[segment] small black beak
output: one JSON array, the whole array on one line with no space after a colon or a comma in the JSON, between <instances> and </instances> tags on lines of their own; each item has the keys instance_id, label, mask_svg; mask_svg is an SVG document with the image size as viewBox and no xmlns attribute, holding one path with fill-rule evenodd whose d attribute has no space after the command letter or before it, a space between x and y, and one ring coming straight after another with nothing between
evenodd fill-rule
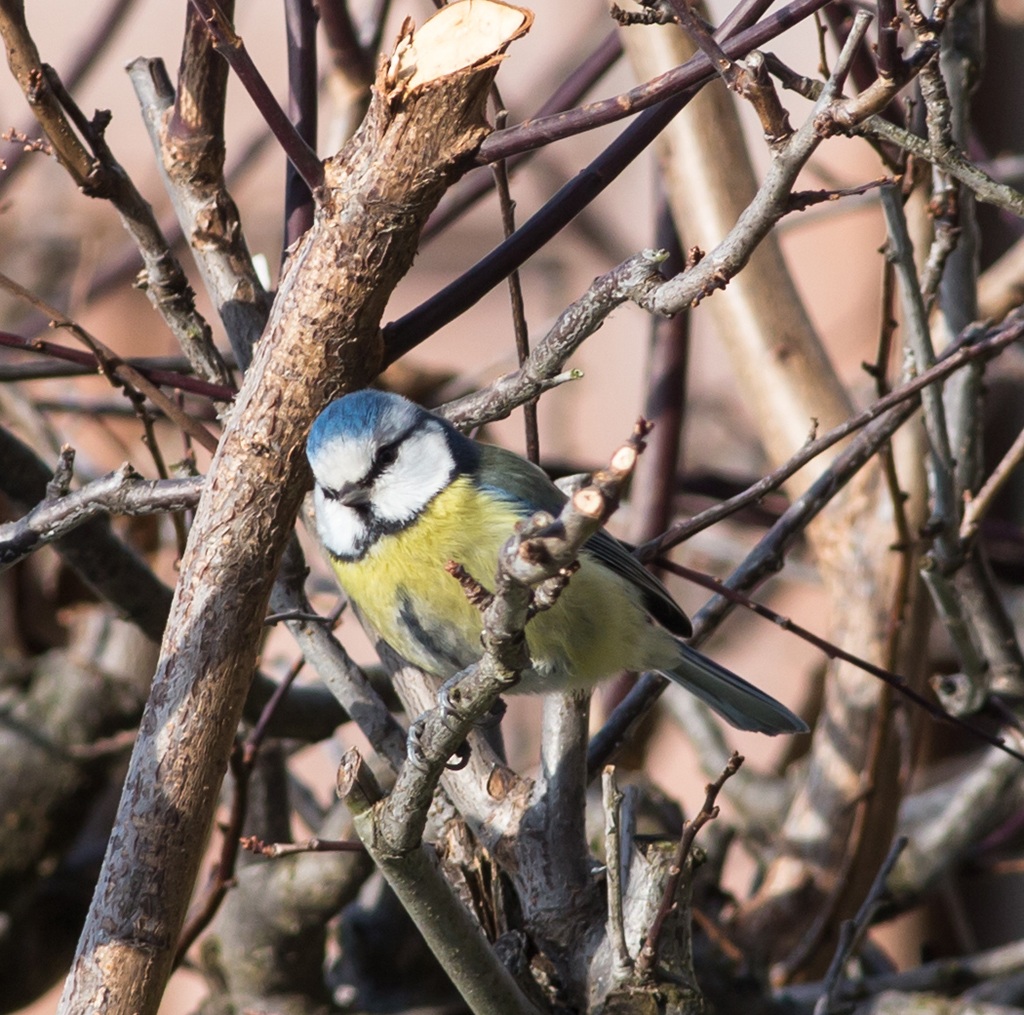
<instances>
[{"instance_id":1,"label":"small black beak","mask_svg":"<svg viewBox=\"0 0 1024 1015\"><path fill-rule=\"evenodd\" d=\"M368 503L370 499L370 492L368 488L357 483L348 483L336 489L323 488L328 499L335 500L347 506L356 507Z\"/></svg>"}]
</instances>

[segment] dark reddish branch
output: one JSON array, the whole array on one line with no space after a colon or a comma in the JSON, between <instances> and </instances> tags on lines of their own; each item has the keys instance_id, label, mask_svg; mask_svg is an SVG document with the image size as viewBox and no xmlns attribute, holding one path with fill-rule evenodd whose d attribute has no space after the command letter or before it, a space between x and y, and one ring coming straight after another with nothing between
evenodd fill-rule
<instances>
[{"instance_id":1,"label":"dark reddish branch","mask_svg":"<svg viewBox=\"0 0 1024 1015\"><path fill-rule=\"evenodd\" d=\"M613 30L579 66L567 75L561 83L530 119L534 120L563 111L575 105L617 61L622 54L621 40L618 32ZM465 180L463 184L446 196L428 222L421 237L421 244L436 236L480 199L494 189L495 180L492 174L477 172ZM505 161L509 175L532 156L532 150Z\"/></svg>"},{"instance_id":2,"label":"dark reddish branch","mask_svg":"<svg viewBox=\"0 0 1024 1015\"><path fill-rule=\"evenodd\" d=\"M904 72L902 54L898 42L898 38L900 23L896 8L895 0L877 0L877 35L876 58L878 74L883 77L896 80Z\"/></svg>"},{"instance_id":3,"label":"dark reddish branch","mask_svg":"<svg viewBox=\"0 0 1024 1015\"><path fill-rule=\"evenodd\" d=\"M333 64L342 69L346 77L369 88L374 76L374 52L362 46L346 0L321 0L319 7L320 19Z\"/></svg>"},{"instance_id":4,"label":"dark reddish branch","mask_svg":"<svg viewBox=\"0 0 1024 1015\"><path fill-rule=\"evenodd\" d=\"M297 132L312 151L317 147L318 95L316 41L316 14L311 0L285 0L285 9L288 63L288 114ZM286 165L284 249L288 250L312 225L314 213L313 193L291 161Z\"/></svg>"},{"instance_id":5,"label":"dark reddish branch","mask_svg":"<svg viewBox=\"0 0 1024 1015\"><path fill-rule=\"evenodd\" d=\"M101 366L93 353L38 339L30 339L8 332L0 332L0 345L36 353L78 365L91 372L99 372ZM125 363L132 365L141 375L154 384L176 388L183 391L221 401L230 401L234 395L234 388L212 384L195 377L176 372L136 365L126 358Z\"/></svg>"},{"instance_id":6,"label":"dark reddish branch","mask_svg":"<svg viewBox=\"0 0 1024 1015\"><path fill-rule=\"evenodd\" d=\"M634 542L642 543L659 535L667 529L673 519L673 502L681 448L686 404L686 384L689 356L690 314L683 312L670 319L658 319L653 322L648 360L644 417L653 424L647 450L638 465L630 503L637 522L631 536ZM656 245L670 254L662 270L671 276L685 269L685 262L678 234L667 206L663 204L658 216Z\"/></svg>"},{"instance_id":7,"label":"dark reddish branch","mask_svg":"<svg viewBox=\"0 0 1024 1015\"><path fill-rule=\"evenodd\" d=\"M315 152L300 136L270 90L265 80L257 69L239 37L215 0L189 0L212 34L216 50L226 59L289 158L311 191L315 193L323 183L323 167Z\"/></svg>"},{"instance_id":8,"label":"dark reddish branch","mask_svg":"<svg viewBox=\"0 0 1024 1015\"><path fill-rule=\"evenodd\" d=\"M418 307L384 328L387 362L392 362L463 313L541 248L618 177L661 132L703 84L715 75L707 58L700 54L670 73L691 83L688 89L641 113L603 153L568 183L510 237L453 282ZM737 32L735 36L720 41L728 53L740 48L740 40L752 38L754 32L764 42L822 7L829 0L797 0L748 32L742 23L724 24L720 32ZM546 142L538 137L532 147ZM757 7L748 14L756 17ZM480 147L483 154L488 142Z\"/></svg>"},{"instance_id":9,"label":"dark reddish branch","mask_svg":"<svg viewBox=\"0 0 1024 1015\"><path fill-rule=\"evenodd\" d=\"M623 94L545 118L526 121L503 131L493 133L482 145L476 161L483 164L512 156L628 117L704 84L716 74L705 54L698 54L680 66ZM768 5L764 0L750 0L734 9L715 34L725 54L734 60L765 44L826 5L826 0L797 0L760 22L754 23Z\"/></svg>"}]
</instances>

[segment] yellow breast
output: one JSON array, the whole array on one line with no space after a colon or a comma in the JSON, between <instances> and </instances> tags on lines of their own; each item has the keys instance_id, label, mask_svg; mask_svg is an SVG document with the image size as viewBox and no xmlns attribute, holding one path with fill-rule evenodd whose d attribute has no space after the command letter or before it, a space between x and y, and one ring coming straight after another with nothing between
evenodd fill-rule
<instances>
[{"instance_id":1,"label":"yellow breast","mask_svg":"<svg viewBox=\"0 0 1024 1015\"><path fill-rule=\"evenodd\" d=\"M380 538L358 562L334 560L334 569L343 588L386 641L414 664L443 676L452 674L479 656L480 619L478 611L467 600L458 582L444 568L450 560L461 564L486 587L492 587L498 551L511 534L518 516L509 505L481 493L465 478L458 478L432 500L420 517L403 531Z\"/></svg>"},{"instance_id":2,"label":"yellow breast","mask_svg":"<svg viewBox=\"0 0 1024 1015\"><path fill-rule=\"evenodd\" d=\"M498 553L521 516L512 506L480 490L464 477L454 481L431 502L418 519L403 531L380 538L360 561L333 560L339 582L370 623L393 648L412 663L437 676L448 677L480 657L481 618L477 608L468 602L459 583L444 569L449 560L463 565L485 588L492 589ZM653 666L652 650L661 658L669 650L664 631L652 629L635 587L584 553L579 568L553 609L537 615L526 630L534 667L524 678L520 689L528 692L589 684L622 669Z\"/></svg>"}]
</instances>

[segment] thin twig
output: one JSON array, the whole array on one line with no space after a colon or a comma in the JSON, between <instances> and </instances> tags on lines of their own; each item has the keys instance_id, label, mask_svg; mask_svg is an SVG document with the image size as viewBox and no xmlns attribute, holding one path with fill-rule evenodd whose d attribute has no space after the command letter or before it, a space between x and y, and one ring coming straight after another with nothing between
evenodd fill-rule
<instances>
[{"instance_id":1,"label":"thin twig","mask_svg":"<svg viewBox=\"0 0 1024 1015\"><path fill-rule=\"evenodd\" d=\"M822 985L822 992L815 1004L814 1015L826 1015L835 1010L837 992L842 982L845 967L868 930L877 910L883 903L886 890L886 882L908 841L905 837L899 837L894 842L880 868L865 898L853 919L844 921L840 928L840 939L828 971Z\"/></svg>"},{"instance_id":2,"label":"thin twig","mask_svg":"<svg viewBox=\"0 0 1024 1015\"><path fill-rule=\"evenodd\" d=\"M37 338L29 338L0 330L0 346L36 353L63 362L35 367L24 364L0 368L0 380L26 380L42 378L88 375L100 372L100 363L95 354ZM212 384L186 373L190 366L180 357L130 357L122 361L154 384L178 388L182 391L219 401L230 401L235 392L233 388Z\"/></svg>"},{"instance_id":3,"label":"thin twig","mask_svg":"<svg viewBox=\"0 0 1024 1015\"><path fill-rule=\"evenodd\" d=\"M275 714L305 664L305 658L300 656L292 665L264 706L257 722L244 743L236 743L230 761L234 789L229 820L223 831L220 854L205 895L195 906L180 935L175 958L175 966L180 965L191 946L206 927L212 922L227 892L235 883L235 871L239 850L247 847L241 835L242 826L247 815L249 790L259 751Z\"/></svg>"},{"instance_id":4,"label":"thin twig","mask_svg":"<svg viewBox=\"0 0 1024 1015\"><path fill-rule=\"evenodd\" d=\"M241 838L240 845L243 849L268 858L278 858L302 853L343 852L366 852L366 846L361 841L329 840L315 837L299 842L286 842L266 843L254 835Z\"/></svg>"},{"instance_id":5,"label":"thin twig","mask_svg":"<svg viewBox=\"0 0 1024 1015\"><path fill-rule=\"evenodd\" d=\"M702 52L670 71L623 94L548 117L534 118L490 136L482 143L476 162L483 164L512 156L619 120L663 103L670 104L688 90L701 87L716 75L711 62ZM714 36L727 56L736 59L765 44L825 6L821 0L796 0L768 17L758 20L768 3L740 4L722 23Z\"/></svg>"},{"instance_id":6,"label":"thin twig","mask_svg":"<svg viewBox=\"0 0 1024 1015\"><path fill-rule=\"evenodd\" d=\"M520 271L516 269L508 275L508 284L512 319L518 364L522 368L530 353L529 337ZM493 164L493 174L498 195L503 231L506 240L515 230L515 203L511 197L507 164L503 159ZM523 404L526 457L535 464L539 463L540 455L537 410L537 402L535 398ZM496 124L503 125L508 112L501 108L496 118ZM496 101L501 104L497 85L492 85L492 91Z\"/></svg>"},{"instance_id":7,"label":"thin twig","mask_svg":"<svg viewBox=\"0 0 1024 1015\"><path fill-rule=\"evenodd\" d=\"M1006 740L945 711L930 698L917 692L903 676L860 657L815 634L801 625L710 576L671 561L662 560L661 564L665 569L709 590L736 605L742 606L819 649L830 659L842 660L876 677L937 720L953 724L973 737L999 749L1023 762L1024 756L1009 745Z\"/></svg>"},{"instance_id":8,"label":"thin twig","mask_svg":"<svg viewBox=\"0 0 1024 1015\"><path fill-rule=\"evenodd\" d=\"M966 543L973 538L982 519L987 512L991 508L997 494L1011 477L1014 471L1024 458L1024 429L1017 436L1009 449L992 471L979 491L965 500L963 519L960 528L960 539Z\"/></svg>"},{"instance_id":9,"label":"thin twig","mask_svg":"<svg viewBox=\"0 0 1024 1015\"><path fill-rule=\"evenodd\" d=\"M964 334L944 352L935 366L903 384L875 402L862 412L809 442L786 462L741 493L674 526L660 536L638 547L635 553L643 560L649 560L747 506L755 504L818 455L885 414L910 400L916 400L925 387L932 385L973 361L982 361L996 355L1007 346L1019 340L1024 332L1024 322L1019 315L1013 315L982 339L972 329Z\"/></svg>"},{"instance_id":10,"label":"thin twig","mask_svg":"<svg viewBox=\"0 0 1024 1015\"><path fill-rule=\"evenodd\" d=\"M676 899L681 878L696 835L704 825L718 816L719 810L716 804L717 797L726 782L743 764L744 757L734 752L719 778L706 786L706 794L704 803L697 815L685 824L670 871L670 875L666 883L660 907L636 963L637 974L641 977L650 977L657 963L661 935L669 916L676 910Z\"/></svg>"},{"instance_id":11,"label":"thin twig","mask_svg":"<svg viewBox=\"0 0 1024 1015\"><path fill-rule=\"evenodd\" d=\"M141 515L178 511L186 507L195 507L203 489L203 476L184 479L144 479L129 464L87 484L82 489L56 498L47 498L23 517L0 526L0 573L42 547L63 538L90 519L102 514Z\"/></svg>"},{"instance_id":12,"label":"thin twig","mask_svg":"<svg viewBox=\"0 0 1024 1015\"><path fill-rule=\"evenodd\" d=\"M179 409L178 405L145 377L126 363L91 333L9 277L0 273L0 285L49 317L53 325L67 329L92 350L101 372L110 378L114 378L127 389L134 388L146 396L166 414L179 428L188 433L207 450L216 451L217 439L197 421Z\"/></svg>"}]
</instances>

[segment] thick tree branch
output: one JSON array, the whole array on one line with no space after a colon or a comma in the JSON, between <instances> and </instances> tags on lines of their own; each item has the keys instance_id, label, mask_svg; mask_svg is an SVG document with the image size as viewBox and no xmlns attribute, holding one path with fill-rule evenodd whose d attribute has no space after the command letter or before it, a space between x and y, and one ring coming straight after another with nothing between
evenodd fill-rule
<instances>
[{"instance_id":1,"label":"thick tree branch","mask_svg":"<svg viewBox=\"0 0 1024 1015\"><path fill-rule=\"evenodd\" d=\"M214 802L252 672L269 591L308 479L303 444L310 422L333 395L366 384L380 367L379 320L392 289L411 263L419 230L448 183L460 173L487 130L481 112L503 48L529 27L529 16L517 9L476 0L447 7L414 35L408 26L390 63L382 67L373 104L359 133L339 156L327 161L316 222L288 261L269 322L214 460L189 538L154 685L126 781L114 841L101 874L92 909L61 1005L65 1013L92 1007L101 995L109 1012L155 1012L166 980ZM467 31L456 35L468 48L445 48L443 24L465 15ZM475 32L472 12L498 14L489 33Z\"/></svg>"}]
</instances>

